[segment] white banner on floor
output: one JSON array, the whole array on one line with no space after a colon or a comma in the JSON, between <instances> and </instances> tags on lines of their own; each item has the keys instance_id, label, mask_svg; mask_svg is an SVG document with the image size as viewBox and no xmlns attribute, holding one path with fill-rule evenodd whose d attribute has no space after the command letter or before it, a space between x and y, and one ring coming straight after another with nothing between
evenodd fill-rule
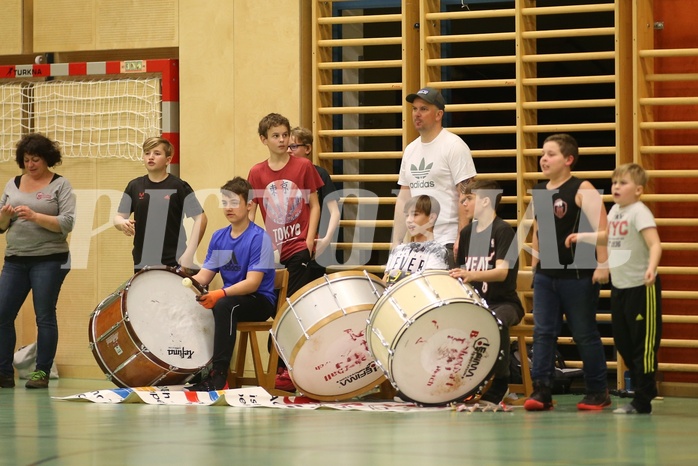
<instances>
[{"instance_id":1,"label":"white banner on floor","mask_svg":"<svg viewBox=\"0 0 698 466\"><path fill-rule=\"evenodd\" d=\"M300 396L283 397L273 396L260 387L253 387L229 390L223 390L212 392L194 392L182 391L181 386L155 387L121 388L101 390L63 397L53 397L58 400L73 401L89 401L97 403L143 403L155 405L196 405L244 407L260 407L290 409L311 409L328 408L342 410L384 411L403 412L428 410L433 411L453 410L453 407L419 407L413 403L389 401L369 401L323 402Z\"/></svg>"}]
</instances>

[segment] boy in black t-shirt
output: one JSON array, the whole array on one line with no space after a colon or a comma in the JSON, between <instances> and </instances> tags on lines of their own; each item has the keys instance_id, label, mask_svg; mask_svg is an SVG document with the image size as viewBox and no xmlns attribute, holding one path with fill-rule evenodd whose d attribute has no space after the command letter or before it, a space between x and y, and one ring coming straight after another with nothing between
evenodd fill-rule
<instances>
[{"instance_id":1,"label":"boy in black t-shirt","mask_svg":"<svg viewBox=\"0 0 698 466\"><path fill-rule=\"evenodd\" d=\"M134 237L133 246L134 273L147 266L181 266L195 273L194 257L207 225L207 218L190 185L178 177L167 172L167 168L173 157L174 148L168 140L160 137L150 137L143 143L143 160L148 173L129 182L127 186L113 221L115 227L126 235ZM185 215L195 220L188 243L182 222ZM131 212L135 218L130 220Z\"/></svg>"},{"instance_id":2,"label":"boy in black t-shirt","mask_svg":"<svg viewBox=\"0 0 698 466\"><path fill-rule=\"evenodd\" d=\"M606 265L608 255L606 245L576 244L570 249L564 244L567 237L574 233L596 233L606 230L607 222L606 212L600 195L591 183L574 177L571 172L579 156L577 141L568 134L554 134L544 140L540 164L542 175L549 180L537 184L531 192L536 213L532 240L534 280L533 312L534 316L533 357L531 372L534 391L524 404L525 409L531 411L545 411L553 408L550 385L555 372L554 363L556 344L565 318L582 360L586 395L577 405L578 410L600 410L612 404L608 393L607 366L604 350L596 320L600 285L609 282L609 271Z\"/></svg>"},{"instance_id":3,"label":"boy in black t-shirt","mask_svg":"<svg viewBox=\"0 0 698 466\"><path fill-rule=\"evenodd\" d=\"M516 290L518 267L518 250L516 236L514 230L496 214L502 191L497 183L491 180L477 180L461 188L460 201L474 220L460 232L456 262L460 267L449 271L452 277L461 279L475 288L486 301L490 309L503 324L501 348L504 356L494 365L495 377L490 387L480 399L497 405L502 402L508 391L509 375L509 327L518 324L524 316L524 311Z\"/></svg>"}]
</instances>

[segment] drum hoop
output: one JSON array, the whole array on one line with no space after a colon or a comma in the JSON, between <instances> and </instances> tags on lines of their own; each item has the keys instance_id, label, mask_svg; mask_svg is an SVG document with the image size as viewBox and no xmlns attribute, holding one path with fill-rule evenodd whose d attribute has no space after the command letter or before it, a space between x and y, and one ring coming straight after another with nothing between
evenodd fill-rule
<instances>
[{"instance_id":1,"label":"drum hoop","mask_svg":"<svg viewBox=\"0 0 698 466\"><path fill-rule=\"evenodd\" d=\"M286 301L277 313L277 317L283 315L290 307L290 305L294 305L308 294L323 285L326 285L328 280L331 282L340 281L335 279L344 279L354 277L360 277L381 285L384 286L384 283L375 275L362 271L340 271L318 278L307 284L298 290L291 296L287 297ZM276 318L274 325L276 325Z\"/></svg>"},{"instance_id":2,"label":"drum hoop","mask_svg":"<svg viewBox=\"0 0 698 466\"><path fill-rule=\"evenodd\" d=\"M361 305L356 305L346 308L346 314L340 310L338 310L326 316L322 319L316 322L308 330L307 328L306 332L310 338L327 324L336 320L342 316L368 310L370 312L372 305L363 304ZM288 357L288 363L293 367L297 355L303 345L308 340L300 338L295 343ZM277 340L277 332L275 327L273 326L270 332L275 343ZM276 318L273 325L277 325L277 321ZM279 323L282 319L280 317L278 321Z\"/></svg>"},{"instance_id":3,"label":"drum hoop","mask_svg":"<svg viewBox=\"0 0 698 466\"><path fill-rule=\"evenodd\" d=\"M374 382L370 384L367 384L351 392L344 394L332 396L316 394L300 388L298 389L301 394L313 399L321 401L339 401L349 399L359 395L365 394L368 386L377 386L387 380L388 380L384 372L374 361L374 365L376 365L376 371L382 375ZM293 376L292 371L290 371L291 378Z\"/></svg>"}]
</instances>

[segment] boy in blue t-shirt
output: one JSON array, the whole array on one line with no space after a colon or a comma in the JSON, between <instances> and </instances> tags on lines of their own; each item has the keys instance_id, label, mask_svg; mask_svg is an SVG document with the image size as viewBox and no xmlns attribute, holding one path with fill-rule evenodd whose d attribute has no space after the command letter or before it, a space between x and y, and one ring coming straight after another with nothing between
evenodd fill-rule
<instances>
[{"instance_id":1,"label":"boy in blue t-shirt","mask_svg":"<svg viewBox=\"0 0 698 466\"><path fill-rule=\"evenodd\" d=\"M270 238L263 229L250 221L248 216L253 204L247 198L253 187L244 179L236 176L221 188L223 212L230 223L228 227L218 230L213 234L202 269L193 278L202 285L208 285L219 272L223 282L223 289L212 290L196 298L205 309L212 309L215 325L212 367L208 376L199 383L184 388L189 391L213 391L227 388L227 375L235 344L237 322L265 321L276 312L276 297L274 291L275 276L273 250Z\"/></svg>"}]
</instances>

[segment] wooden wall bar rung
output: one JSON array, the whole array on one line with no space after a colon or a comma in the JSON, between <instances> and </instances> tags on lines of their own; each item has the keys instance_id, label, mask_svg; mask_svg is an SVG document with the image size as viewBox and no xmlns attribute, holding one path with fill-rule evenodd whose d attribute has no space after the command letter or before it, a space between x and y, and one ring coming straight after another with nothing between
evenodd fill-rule
<instances>
[{"instance_id":1,"label":"wooden wall bar rung","mask_svg":"<svg viewBox=\"0 0 698 466\"><path fill-rule=\"evenodd\" d=\"M518 154L516 149L492 149L490 150L471 150L471 155L475 158L505 157L514 157Z\"/></svg>"},{"instance_id":2,"label":"wooden wall bar rung","mask_svg":"<svg viewBox=\"0 0 698 466\"><path fill-rule=\"evenodd\" d=\"M332 175L332 181L343 182L393 182L397 183L398 179L398 175L388 175L354 174L346 174L342 175Z\"/></svg>"},{"instance_id":3,"label":"wooden wall bar rung","mask_svg":"<svg viewBox=\"0 0 698 466\"><path fill-rule=\"evenodd\" d=\"M448 43L466 43L490 41L516 40L516 33L512 32L507 32L505 33L493 33L471 34L436 36L430 36L426 38L426 42L435 44Z\"/></svg>"},{"instance_id":4,"label":"wooden wall bar rung","mask_svg":"<svg viewBox=\"0 0 698 466\"><path fill-rule=\"evenodd\" d=\"M617 149L613 146L599 146L597 147L580 147L579 150L580 155L600 155L615 154ZM536 157L541 155L541 149L524 149L523 155L528 156L536 156Z\"/></svg>"},{"instance_id":5,"label":"wooden wall bar rung","mask_svg":"<svg viewBox=\"0 0 698 466\"><path fill-rule=\"evenodd\" d=\"M698 194L643 194L642 200L648 202L698 202Z\"/></svg>"},{"instance_id":6,"label":"wooden wall bar rung","mask_svg":"<svg viewBox=\"0 0 698 466\"><path fill-rule=\"evenodd\" d=\"M366 265L334 265L327 268L329 272L343 271L349 271L353 270L364 271L382 276L385 268L384 266Z\"/></svg>"},{"instance_id":7,"label":"wooden wall bar rung","mask_svg":"<svg viewBox=\"0 0 698 466\"><path fill-rule=\"evenodd\" d=\"M379 83L357 84L330 84L318 86L318 92L351 92L374 91L400 91L402 88L402 83L395 82L391 83Z\"/></svg>"},{"instance_id":8,"label":"wooden wall bar rung","mask_svg":"<svg viewBox=\"0 0 698 466\"><path fill-rule=\"evenodd\" d=\"M498 111L515 110L518 105L514 102L496 102L492 103L466 104L448 104L448 112L457 112L480 111Z\"/></svg>"},{"instance_id":9,"label":"wooden wall bar rung","mask_svg":"<svg viewBox=\"0 0 698 466\"><path fill-rule=\"evenodd\" d=\"M524 39L537 39L560 38L591 36L597 36L614 35L617 30L613 27L601 27L599 28L588 28L566 29L547 30L535 31L525 31L521 34Z\"/></svg>"},{"instance_id":10,"label":"wooden wall bar rung","mask_svg":"<svg viewBox=\"0 0 698 466\"><path fill-rule=\"evenodd\" d=\"M516 81L512 79L482 79L484 80L462 81L431 81L426 84L436 88L445 88L447 87L453 89L480 88L503 87L513 87L516 85Z\"/></svg>"},{"instance_id":11,"label":"wooden wall bar rung","mask_svg":"<svg viewBox=\"0 0 698 466\"><path fill-rule=\"evenodd\" d=\"M672 251L698 251L698 243L674 242L662 242L662 249L667 251L671 250Z\"/></svg>"},{"instance_id":12,"label":"wooden wall bar rung","mask_svg":"<svg viewBox=\"0 0 698 466\"><path fill-rule=\"evenodd\" d=\"M598 12L614 12L616 6L612 3L610 4L593 4L585 5L563 6L546 7L522 8L522 15L527 16L556 15L561 14L593 13Z\"/></svg>"},{"instance_id":13,"label":"wooden wall bar rung","mask_svg":"<svg viewBox=\"0 0 698 466\"><path fill-rule=\"evenodd\" d=\"M642 58L659 58L682 57L689 57L698 56L698 48L684 48L682 49L663 49L643 50L639 51L639 56Z\"/></svg>"},{"instance_id":14,"label":"wooden wall bar rung","mask_svg":"<svg viewBox=\"0 0 698 466\"><path fill-rule=\"evenodd\" d=\"M654 129L659 130L667 130L690 129L698 129L698 121L666 121L658 122L646 122L640 123L640 129L646 130L650 130Z\"/></svg>"},{"instance_id":15,"label":"wooden wall bar rung","mask_svg":"<svg viewBox=\"0 0 698 466\"><path fill-rule=\"evenodd\" d=\"M396 203L396 197L366 197L352 196L350 197L341 197L340 201L345 204L359 205L388 205Z\"/></svg>"},{"instance_id":16,"label":"wooden wall bar rung","mask_svg":"<svg viewBox=\"0 0 698 466\"><path fill-rule=\"evenodd\" d=\"M365 69L388 68L399 68L403 65L401 60L369 60L365 61L352 61L330 62L318 63L318 69L328 70L343 69Z\"/></svg>"},{"instance_id":17,"label":"wooden wall bar rung","mask_svg":"<svg viewBox=\"0 0 698 466\"><path fill-rule=\"evenodd\" d=\"M658 226L698 226L698 219L690 218L655 218L656 222Z\"/></svg>"},{"instance_id":18,"label":"wooden wall bar rung","mask_svg":"<svg viewBox=\"0 0 698 466\"><path fill-rule=\"evenodd\" d=\"M398 14L385 14L383 15L370 15L348 16L326 17L318 18L317 23L322 25L358 24L375 23L402 22L402 15Z\"/></svg>"},{"instance_id":19,"label":"wooden wall bar rung","mask_svg":"<svg viewBox=\"0 0 698 466\"><path fill-rule=\"evenodd\" d=\"M695 275L698 274L698 267L691 267L685 266L687 267L673 266L660 266L656 269L658 269L658 273L663 274L691 275Z\"/></svg>"},{"instance_id":20,"label":"wooden wall bar rung","mask_svg":"<svg viewBox=\"0 0 698 466\"><path fill-rule=\"evenodd\" d=\"M318 41L318 46L330 48L333 47L355 47L374 46L397 45L402 45L402 37L385 37L383 38L370 38L348 39L327 39Z\"/></svg>"},{"instance_id":21,"label":"wooden wall bar rung","mask_svg":"<svg viewBox=\"0 0 698 466\"><path fill-rule=\"evenodd\" d=\"M525 133L548 133L571 132L603 131L614 131L618 123L612 122L610 123L588 123L566 124L534 125L526 125L522 128Z\"/></svg>"},{"instance_id":22,"label":"wooden wall bar rung","mask_svg":"<svg viewBox=\"0 0 698 466\"><path fill-rule=\"evenodd\" d=\"M522 107L525 109L553 109L578 108L614 107L617 103L616 99L586 99L582 100L573 100L551 101L540 101L523 103Z\"/></svg>"},{"instance_id":23,"label":"wooden wall bar rung","mask_svg":"<svg viewBox=\"0 0 698 466\"><path fill-rule=\"evenodd\" d=\"M654 82L667 81L694 81L698 80L698 73L671 73L655 74L654 73L646 75L646 80Z\"/></svg>"},{"instance_id":24,"label":"wooden wall bar rung","mask_svg":"<svg viewBox=\"0 0 698 466\"><path fill-rule=\"evenodd\" d=\"M611 60L615 59L615 54L614 50L609 52L589 52L567 53L555 53L535 55L527 55L522 57L522 61L526 63L562 62L569 61L584 61L588 60L592 61L597 60Z\"/></svg>"},{"instance_id":25,"label":"wooden wall bar rung","mask_svg":"<svg viewBox=\"0 0 698 466\"><path fill-rule=\"evenodd\" d=\"M640 146L640 154L685 154L698 153L698 145L690 146Z\"/></svg>"},{"instance_id":26,"label":"wooden wall bar rung","mask_svg":"<svg viewBox=\"0 0 698 466\"><path fill-rule=\"evenodd\" d=\"M402 106L345 106L343 107L322 107L317 109L318 113L323 114L383 114L402 113Z\"/></svg>"},{"instance_id":27,"label":"wooden wall bar rung","mask_svg":"<svg viewBox=\"0 0 698 466\"><path fill-rule=\"evenodd\" d=\"M375 137L398 136L402 135L402 129L386 128L388 129L357 129L335 130L323 130L318 134L322 137Z\"/></svg>"},{"instance_id":28,"label":"wooden wall bar rung","mask_svg":"<svg viewBox=\"0 0 698 466\"><path fill-rule=\"evenodd\" d=\"M402 151L387 151L385 152L323 152L318 154L320 159L337 160L347 160L351 159L355 160L364 159L398 159L402 157Z\"/></svg>"},{"instance_id":29,"label":"wooden wall bar rung","mask_svg":"<svg viewBox=\"0 0 698 466\"><path fill-rule=\"evenodd\" d=\"M390 250L391 243L365 243L355 242L353 243L332 243L332 246L340 250L350 250L354 249L359 250L369 250L367 251L376 250Z\"/></svg>"},{"instance_id":30,"label":"wooden wall bar rung","mask_svg":"<svg viewBox=\"0 0 698 466\"><path fill-rule=\"evenodd\" d=\"M643 98L639 99L640 105L646 105L648 106L653 105L694 105L698 104L698 97L689 97L686 96L682 97L661 97Z\"/></svg>"},{"instance_id":31,"label":"wooden wall bar rung","mask_svg":"<svg viewBox=\"0 0 698 466\"><path fill-rule=\"evenodd\" d=\"M521 81L524 86L534 86L557 85L597 84L615 83L615 75L592 75L590 76L555 77L545 78L525 78Z\"/></svg>"},{"instance_id":32,"label":"wooden wall bar rung","mask_svg":"<svg viewBox=\"0 0 698 466\"><path fill-rule=\"evenodd\" d=\"M452 127L448 129L452 132L459 135L472 134L476 135L485 134L514 134L516 131L516 126L487 126L485 127Z\"/></svg>"},{"instance_id":33,"label":"wooden wall bar rung","mask_svg":"<svg viewBox=\"0 0 698 466\"><path fill-rule=\"evenodd\" d=\"M374 228L393 228L393 220L340 220L340 227Z\"/></svg>"},{"instance_id":34,"label":"wooden wall bar rung","mask_svg":"<svg viewBox=\"0 0 698 466\"><path fill-rule=\"evenodd\" d=\"M515 56L488 56L484 57L468 57L450 58L426 59L426 65L432 67L462 66L502 64L513 64L517 61Z\"/></svg>"},{"instance_id":35,"label":"wooden wall bar rung","mask_svg":"<svg viewBox=\"0 0 698 466\"><path fill-rule=\"evenodd\" d=\"M427 13L424 17L428 20L436 21L447 20L470 19L495 18L508 17L515 17L515 9L498 9L496 10L486 10L480 11L476 10L452 12L437 12Z\"/></svg>"}]
</instances>

